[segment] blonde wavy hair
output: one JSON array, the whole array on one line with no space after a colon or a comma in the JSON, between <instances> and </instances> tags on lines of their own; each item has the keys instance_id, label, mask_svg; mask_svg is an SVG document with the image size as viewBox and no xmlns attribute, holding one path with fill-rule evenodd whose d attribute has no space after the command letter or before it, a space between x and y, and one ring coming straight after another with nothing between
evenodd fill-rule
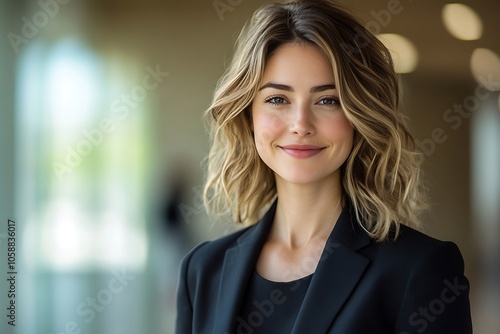
<instances>
[{"instance_id":1,"label":"blonde wavy hair","mask_svg":"<svg viewBox=\"0 0 500 334\"><path fill-rule=\"evenodd\" d=\"M353 150L342 168L343 193L362 228L375 240L382 241L397 237L401 223L414 226L418 225L417 214L424 205L420 184L422 155L416 152L414 140L407 128L406 118L400 109L400 93L399 80L394 70L390 54L384 45L342 6L327 0L302 0L292 2L268 4L256 11L251 20L246 24L237 40L235 53L229 67L218 83L212 103L205 113L211 137L211 147L207 160L207 176L204 192L204 200L208 213L216 215L231 214L238 223L253 224L259 220L263 210L277 196L274 174L259 157L253 140L251 128L251 104L256 94L269 58L281 46L288 43L311 43L321 49L331 65L341 104L346 116L355 130Z\"/></svg>"}]
</instances>

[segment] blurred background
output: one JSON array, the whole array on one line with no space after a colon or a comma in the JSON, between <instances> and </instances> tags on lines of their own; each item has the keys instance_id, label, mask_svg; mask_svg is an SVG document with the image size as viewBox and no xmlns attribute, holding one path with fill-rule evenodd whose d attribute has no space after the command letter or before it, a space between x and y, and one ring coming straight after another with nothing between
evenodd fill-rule
<instances>
[{"instance_id":1,"label":"blurred background","mask_svg":"<svg viewBox=\"0 0 500 334\"><path fill-rule=\"evenodd\" d=\"M7 246L9 218L16 234L16 327L7 324L9 311L2 311L0 333L38 334L83 333L173 333L175 291L179 261L194 244L234 230L230 224L206 217L200 196L203 179L202 161L209 149L201 114L208 107L215 85L232 55L234 42L245 21L265 0L0 0L0 166L0 309L5 310L10 304ZM463 253L470 282L475 334L497 333L500 326L500 84L500 1L480 0L452 4L442 0L347 0L343 1L392 49L404 90L404 106L421 149L427 156L425 170L432 208L423 218L425 231L435 237L456 242Z\"/></svg>"}]
</instances>

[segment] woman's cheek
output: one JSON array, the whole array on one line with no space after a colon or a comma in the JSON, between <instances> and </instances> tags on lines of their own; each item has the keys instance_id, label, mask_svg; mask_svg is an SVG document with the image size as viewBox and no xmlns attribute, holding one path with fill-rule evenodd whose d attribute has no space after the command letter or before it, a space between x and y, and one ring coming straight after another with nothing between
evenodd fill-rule
<instances>
[{"instance_id":1,"label":"woman's cheek","mask_svg":"<svg viewBox=\"0 0 500 334\"><path fill-rule=\"evenodd\" d=\"M284 126L284 121L280 117L275 114L269 113L259 113L254 119L254 128L256 141L258 140L264 144L275 140L283 130Z\"/></svg>"},{"instance_id":2,"label":"woman's cheek","mask_svg":"<svg viewBox=\"0 0 500 334\"><path fill-rule=\"evenodd\" d=\"M336 135L337 139L345 139L350 137L352 139L354 135L354 129L351 124L346 117L342 115L340 119L333 120L329 123L327 122L323 124L330 124L328 132Z\"/></svg>"}]
</instances>

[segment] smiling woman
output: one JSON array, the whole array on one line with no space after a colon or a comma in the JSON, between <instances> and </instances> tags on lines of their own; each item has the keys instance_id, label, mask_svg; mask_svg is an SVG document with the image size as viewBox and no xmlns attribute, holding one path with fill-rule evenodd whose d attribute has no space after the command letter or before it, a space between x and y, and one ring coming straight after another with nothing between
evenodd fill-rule
<instances>
[{"instance_id":1,"label":"smiling woman","mask_svg":"<svg viewBox=\"0 0 500 334\"><path fill-rule=\"evenodd\" d=\"M383 44L337 3L324 0L301 0L267 5L257 11L240 36L231 65L220 82L207 115L213 142L208 158L208 170L204 202L212 214L233 213L234 220L251 226L219 239L203 243L191 251L182 262L177 299L177 333L415 333L472 333L468 295L469 289L460 252L455 244L434 239L413 229L418 224L417 215L424 205L420 191L420 157L399 107L399 86L389 52Z\"/></svg>"}]
</instances>

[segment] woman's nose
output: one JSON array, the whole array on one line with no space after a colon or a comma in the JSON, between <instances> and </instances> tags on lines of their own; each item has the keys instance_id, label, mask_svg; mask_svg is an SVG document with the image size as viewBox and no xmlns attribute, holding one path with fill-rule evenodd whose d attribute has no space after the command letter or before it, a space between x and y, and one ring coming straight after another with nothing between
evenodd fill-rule
<instances>
[{"instance_id":1,"label":"woman's nose","mask_svg":"<svg viewBox=\"0 0 500 334\"><path fill-rule=\"evenodd\" d=\"M313 135L315 133L315 129L312 112L308 106L303 105L299 105L293 112L290 118L290 132L299 135L300 137Z\"/></svg>"}]
</instances>

